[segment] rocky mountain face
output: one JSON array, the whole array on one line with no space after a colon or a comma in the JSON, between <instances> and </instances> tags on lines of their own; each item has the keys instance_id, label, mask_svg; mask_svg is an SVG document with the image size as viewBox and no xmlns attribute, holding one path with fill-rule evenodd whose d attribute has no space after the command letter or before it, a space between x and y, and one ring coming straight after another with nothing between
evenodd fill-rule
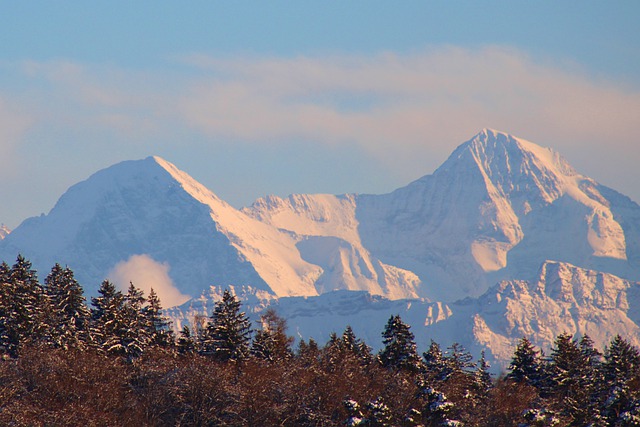
<instances>
[{"instance_id":1,"label":"rocky mountain face","mask_svg":"<svg viewBox=\"0 0 640 427\"><path fill-rule=\"evenodd\" d=\"M295 195L285 199L270 197L259 200L246 212L256 218L300 235L331 237L364 247L374 257L384 263L415 273L422 283L416 289L417 296L434 300L451 301L468 296L479 296L497 281L512 278L533 278L542 262L549 260L564 261L587 268L601 269L625 277L640 280L637 246L627 244L627 238L638 236L635 219L639 208L630 200L578 173L557 153L513 136L486 129L469 141L458 147L444 164L435 172L389 194L344 196L310 195Z\"/></svg>"},{"instance_id":2,"label":"rocky mountain face","mask_svg":"<svg viewBox=\"0 0 640 427\"><path fill-rule=\"evenodd\" d=\"M191 320L196 313L208 311L221 289L233 285L256 313L268 305L276 306L297 336L321 338L350 324L361 337L374 346L390 314L399 314L415 328L418 342L424 348L432 338L445 344L457 341L475 351L487 346L500 364L508 357L516 340L524 335L546 348L559 332L588 333L600 346L616 333L624 331L632 342L638 343L637 283L640 279L640 207L630 199L576 172L559 154L517 137L486 129L456 149L436 171L386 195L292 195L286 198L268 196L239 211L174 166L157 157L117 164L68 189L48 215L29 219L0 241L0 256L9 263L21 252L44 274L55 262L70 265L90 296L115 268L135 256L144 256L165 267L175 288L194 299L171 311L176 323Z\"/></svg>"}]
</instances>

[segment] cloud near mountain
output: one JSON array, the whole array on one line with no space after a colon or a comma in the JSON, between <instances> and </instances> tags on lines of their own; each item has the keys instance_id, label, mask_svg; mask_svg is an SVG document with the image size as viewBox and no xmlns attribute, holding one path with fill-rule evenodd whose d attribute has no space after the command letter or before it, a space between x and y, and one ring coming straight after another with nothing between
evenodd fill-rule
<instances>
[{"instance_id":1,"label":"cloud near mountain","mask_svg":"<svg viewBox=\"0 0 640 427\"><path fill-rule=\"evenodd\" d=\"M126 260L117 263L111 271L107 275L108 279L114 282L121 291L126 292L130 282L133 283L136 287L144 291L146 297L150 294L151 288L155 291L159 298L165 306L169 307L179 305L185 302L192 297L182 294L174 284L168 273L170 268L167 263L159 263L153 260L149 255L143 254L133 255Z\"/></svg>"}]
</instances>

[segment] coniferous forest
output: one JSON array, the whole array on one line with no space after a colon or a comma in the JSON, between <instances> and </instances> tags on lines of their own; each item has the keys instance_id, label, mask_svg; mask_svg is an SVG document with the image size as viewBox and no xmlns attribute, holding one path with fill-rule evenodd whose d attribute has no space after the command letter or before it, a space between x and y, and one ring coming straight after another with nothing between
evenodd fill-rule
<instances>
[{"instance_id":1,"label":"coniferous forest","mask_svg":"<svg viewBox=\"0 0 640 427\"><path fill-rule=\"evenodd\" d=\"M399 316L392 316L381 333L382 349L377 354L348 327L340 334L334 333L325 345L303 340L294 347L285 321L270 309L264 312L258 325L251 325L236 297L227 291L207 319L175 334L162 312L161 302L153 291L145 295L131 283L125 294L107 280L88 304L71 270L56 264L41 284L29 261L19 255L14 265L0 264L0 425L23 426L501 426L640 426L640 351L617 335L601 353L587 335L578 339L568 334L558 335L549 354L544 354L525 338L520 339L507 372L498 378L492 376L483 355L477 361L457 342L443 349L435 341L420 355L409 327Z\"/></svg>"}]
</instances>

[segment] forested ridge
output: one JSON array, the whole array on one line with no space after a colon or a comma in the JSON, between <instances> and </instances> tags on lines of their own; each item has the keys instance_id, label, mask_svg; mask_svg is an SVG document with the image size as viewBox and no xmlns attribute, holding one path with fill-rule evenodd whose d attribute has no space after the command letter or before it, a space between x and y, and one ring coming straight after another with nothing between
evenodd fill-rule
<instances>
[{"instance_id":1,"label":"forested ridge","mask_svg":"<svg viewBox=\"0 0 640 427\"><path fill-rule=\"evenodd\" d=\"M392 316L381 333L383 347L377 354L348 327L321 346L312 339L302 340L294 347L285 320L272 310L265 311L257 325L251 325L236 297L227 290L208 317L175 335L154 291L145 296L133 283L124 293L106 279L88 305L71 269L56 264L41 284L29 261L19 255L14 265L0 264L0 425L17 426L123 426L460 426L640 426L640 351L619 335L600 353L588 336L576 338L568 334L558 335L549 354L544 354L525 338L520 339L506 374L493 378L483 355L477 361L457 342L444 349L435 341L420 355L409 326L398 316Z\"/></svg>"}]
</instances>

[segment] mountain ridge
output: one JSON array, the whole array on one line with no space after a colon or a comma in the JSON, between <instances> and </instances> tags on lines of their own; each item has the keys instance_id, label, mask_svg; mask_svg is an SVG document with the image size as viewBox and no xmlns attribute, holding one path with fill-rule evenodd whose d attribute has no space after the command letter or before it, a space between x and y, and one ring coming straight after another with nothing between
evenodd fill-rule
<instances>
[{"instance_id":1,"label":"mountain ridge","mask_svg":"<svg viewBox=\"0 0 640 427\"><path fill-rule=\"evenodd\" d=\"M123 264L131 266L141 257L148 261L144 268L160 268L169 278L169 285L193 300L172 310L177 325L200 310L208 310L223 288L248 289L244 294L258 310L274 305L293 320L311 318L312 327L301 321L294 333L307 337L345 321L348 312L352 326L360 325L363 338L377 338L382 327L366 320L370 314L380 322L395 309L424 334L438 340L453 336L471 349L489 348L496 360L504 362L519 334L530 335L534 343L545 345L564 328L573 333L594 335L598 342L610 338L615 329L606 322L618 324L639 344L640 302L640 207L627 197L575 171L559 153L519 138L487 128L456 148L446 161L433 172L387 194L295 194L287 197L265 196L242 210L233 207L171 163L157 156L122 162L98 172L67 190L48 214L28 219L0 241L0 256L8 262L21 252L44 273L57 262L70 266L91 297L100 283ZM134 283L144 289L159 283ZM167 308L183 301L165 301Z\"/></svg>"},{"instance_id":2,"label":"mountain ridge","mask_svg":"<svg viewBox=\"0 0 640 427\"><path fill-rule=\"evenodd\" d=\"M87 278L106 274L113 265L137 254L147 254L173 268L185 258L169 259L169 249L148 248L143 241L159 242L162 235L175 235L178 242L181 223L198 221L201 234L218 236L218 249L207 251L220 268L231 265L237 280L248 280L278 296L311 295L338 289L365 290L394 299L419 297L450 302L469 295L479 296L495 282L512 277L531 277L543 261L550 259L565 261L583 267L609 268L612 273L632 279L640 277L640 247L626 244L626 233L617 219L638 235L634 220L624 222L624 215L634 216L636 205L626 203L623 215L611 211L612 202L602 195L603 186L577 172L555 151L493 129L485 129L455 149L446 161L430 175L426 175L390 193L379 195L368 194L266 196L239 211L169 162L157 156L116 164L71 187L46 216L28 219L0 244L0 254L33 253L34 263L40 266L60 261L80 267L69 247L102 250L110 245L120 252L119 259L109 258L110 267L91 265ZM234 277L201 267L200 275L188 292L195 295L213 282L221 286ZM99 233L100 248L86 240L91 233Z\"/></svg>"}]
</instances>

